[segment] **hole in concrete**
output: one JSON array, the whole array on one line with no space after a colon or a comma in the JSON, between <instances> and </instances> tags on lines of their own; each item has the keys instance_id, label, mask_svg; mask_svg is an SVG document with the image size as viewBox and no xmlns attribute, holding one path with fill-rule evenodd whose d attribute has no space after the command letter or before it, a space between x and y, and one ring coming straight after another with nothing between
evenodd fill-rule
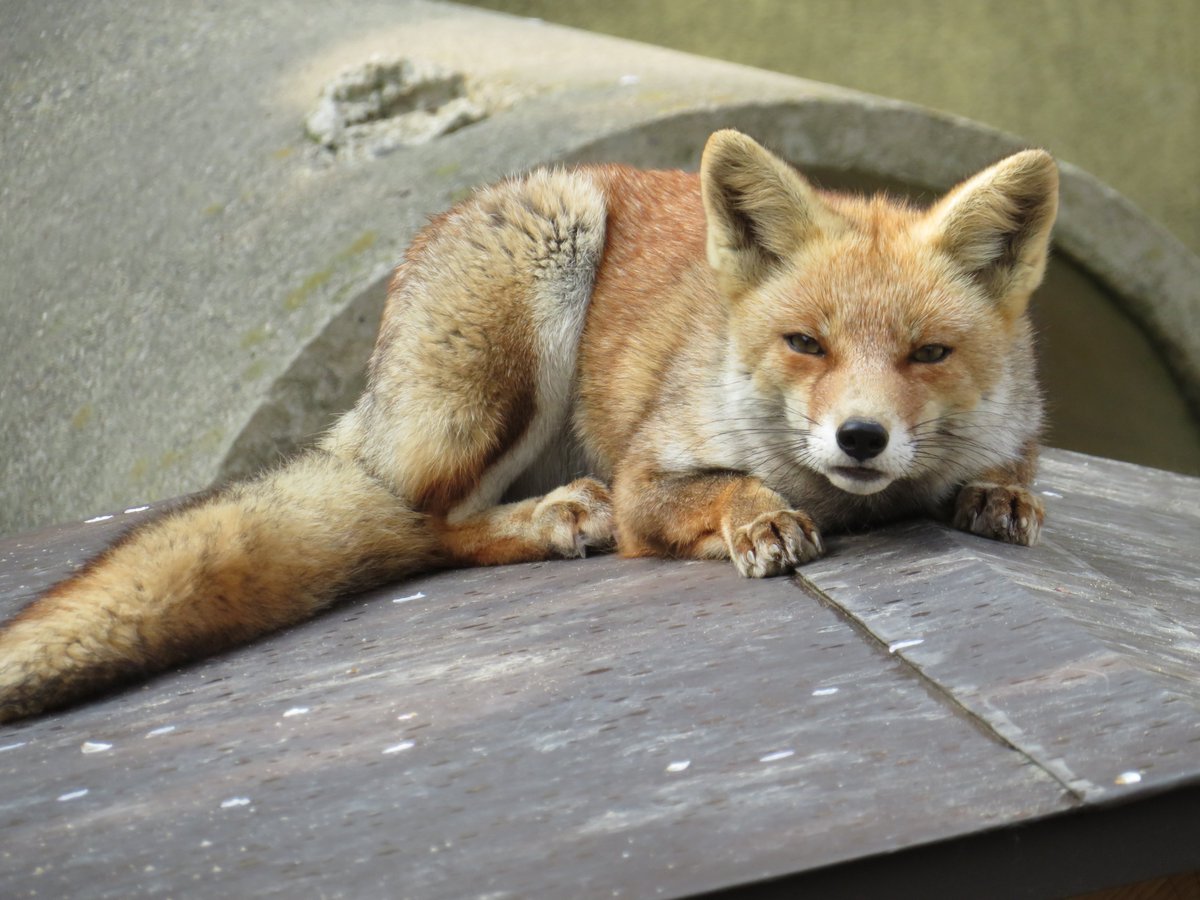
<instances>
[{"instance_id":1,"label":"hole in concrete","mask_svg":"<svg viewBox=\"0 0 1200 900\"><path fill-rule=\"evenodd\" d=\"M373 58L365 64L343 72L325 86L315 108L306 121L306 131L324 150L340 159L373 158L404 146L421 144L479 121L489 115L494 101L484 92L473 88L464 74L418 60Z\"/></svg>"}]
</instances>

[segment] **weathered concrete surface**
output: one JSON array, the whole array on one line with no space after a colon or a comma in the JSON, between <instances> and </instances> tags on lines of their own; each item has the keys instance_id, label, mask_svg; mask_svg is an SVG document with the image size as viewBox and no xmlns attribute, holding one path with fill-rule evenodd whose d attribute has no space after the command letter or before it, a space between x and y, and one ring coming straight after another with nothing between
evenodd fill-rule
<instances>
[{"instance_id":1,"label":"weathered concrete surface","mask_svg":"<svg viewBox=\"0 0 1200 900\"><path fill-rule=\"evenodd\" d=\"M940 187L1019 145L996 132L899 103L773 74L473 10L420 2L362 3L270 0L250 7L227 0L185 8L22 0L7 5L0 42L0 299L6 304L0 338L0 534L192 490L271 455L278 442L314 431L353 394L377 313L380 283L420 223L477 184L538 163L599 156L656 164L694 164L704 134L726 123L747 128L797 161ZM488 118L422 145L400 148L374 161L334 161L306 139L304 126L324 85L345 69L374 55L407 56L464 73L488 103ZM1199 395L1200 327L1195 296L1200 270L1195 258L1082 173L1067 167L1061 244L1118 289L1166 343L1178 375ZM1118 237L1125 256L1108 254Z\"/></svg>"},{"instance_id":2,"label":"weathered concrete surface","mask_svg":"<svg viewBox=\"0 0 1200 900\"><path fill-rule=\"evenodd\" d=\"M11 531L135 498L155 498L205 486L268 389L344 304L390 270L419 223L473 185L560 155L588 138L688 105L728 84L736 96L785 98L796 89L790 81L492 15L425 3L219 2L198 7L136 7L107 0L88 5L32 0L8 6L0 36L0 157L0 293L6 308L0 355L0 444L4 470L0 531ZM374 53L407 54L471 72L525 96L516 115L503 115L371 166L329 165L315 158L303 126L325 82ZM632 56L654 96L618 84Z\"/></svg>"}]
</instances>

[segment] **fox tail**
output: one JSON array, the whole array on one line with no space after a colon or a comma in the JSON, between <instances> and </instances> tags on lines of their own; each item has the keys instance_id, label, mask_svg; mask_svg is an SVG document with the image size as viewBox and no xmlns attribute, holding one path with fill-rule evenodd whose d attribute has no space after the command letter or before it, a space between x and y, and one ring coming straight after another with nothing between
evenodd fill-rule
<instances>
[{"instance_id":1,"label":"fox tail","mask_svg":"<svg viewBox=\"0 0 1200 900\"><path fill-rule=\"evenodd\" d=\"M356 462L316 449L259 478L220 490L137 527L81 570L31 603L0 631L0 723L57 708L134 677L248 641L260 635L306 619L347 592L437 566L437 539L423 516Z\"/></svg>"}]
</instances>

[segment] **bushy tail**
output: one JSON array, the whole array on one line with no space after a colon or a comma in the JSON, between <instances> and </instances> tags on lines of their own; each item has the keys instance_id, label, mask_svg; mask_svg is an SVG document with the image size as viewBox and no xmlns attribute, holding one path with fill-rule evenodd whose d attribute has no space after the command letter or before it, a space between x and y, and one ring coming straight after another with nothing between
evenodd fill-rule
<instances>
[{"instance_id":1,"label":"bushy tail","mask_svg":"<svg viewBox=\"0 0 1200 900\"><path fill-rule=\"evenodd\" d=\"M0 722L35 714L66 704L126 679L241 643L278 628L304 620L346 592L437 565L436 540L423 518L355 463L316 450L257 480L233 486L137 528L81 571L34 601L0 631Z\"/></svg>"}]
</instances>

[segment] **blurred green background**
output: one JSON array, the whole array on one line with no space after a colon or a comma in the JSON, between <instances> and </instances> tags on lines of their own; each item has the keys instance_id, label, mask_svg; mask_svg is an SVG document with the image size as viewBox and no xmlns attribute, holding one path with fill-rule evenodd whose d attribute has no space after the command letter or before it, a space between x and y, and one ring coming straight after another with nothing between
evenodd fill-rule
<instances>
[{"instance_id":1,"label":"blurred green background","mask_svg":"<svg viewBox=\"0 0 1200 900\"><path fill-rule=\"evenodd\" d=\"M1200 0L812 0L642 0L474 0L473 5L620 36L897 98L964 116L1010 132L1084 168L1125 195L1199 254L1200 246Z\"/></svg>"}]
</instances>

